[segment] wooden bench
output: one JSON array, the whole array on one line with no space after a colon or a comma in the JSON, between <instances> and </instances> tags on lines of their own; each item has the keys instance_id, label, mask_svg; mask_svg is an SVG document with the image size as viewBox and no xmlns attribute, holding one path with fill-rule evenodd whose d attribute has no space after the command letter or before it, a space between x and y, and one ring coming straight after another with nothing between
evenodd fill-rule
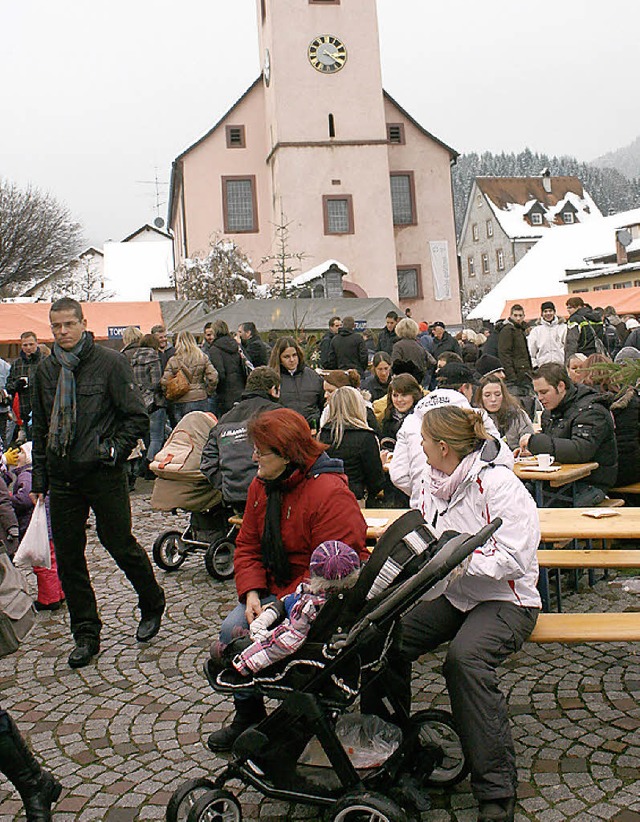
<instances>
[{"instance_id":1,"label":"wooden bench","mask_svg":"<svg viewBox=\"0 0 640 822\"><path fill-rule=\"evenodd\" d=\"M633 495L640 495L640 483L637 483L610 489L613 492L626 494Z\"/></svg>"},{"instance_id":2,"label":"wooden bench","mask_svg":"<svg viewBox=\"0 0 640 822\"><path fill-rule=\"evenodd\" d=\"M571 643L631 641L640 641L640 611L627 613L598 612L594 613L541 613L535 628L529 640L538 643L548 643L552 642ZM569 569L578 568L601 568L640 569L640 550L567 550L539 549L538 560L541 568Z\"/></svg>"}]
</instances>

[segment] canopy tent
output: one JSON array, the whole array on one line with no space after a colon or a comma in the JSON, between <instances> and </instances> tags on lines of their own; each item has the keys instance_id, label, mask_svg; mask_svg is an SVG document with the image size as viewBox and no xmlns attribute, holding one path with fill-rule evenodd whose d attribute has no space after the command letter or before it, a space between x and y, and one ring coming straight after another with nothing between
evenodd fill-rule
<instances>
[{"instance_id":1,"label":"canopy tent","mask_svg":"<svg viewBox=\"0 0 640 822\"><path fill-rule=\"evenodd\" d=\"M635 314L640 314L640 288L611 289L581 293L570 294L566 293L558 295L506 300L501 319L509 316L513 303L522 305L527 320L531 321L539 317L541 313L540 308L542 302L549 301L554 303L558 315L567 318L566 301L571 296L579 296L587 303L593 307L600 307L613 306L618 315Z\"/></svg>"},{"instance_id":2,"label":"canopy tent","mask_svg":"<svg viewBox=\"0 0 640 822\"><path fill-rule=\"evenodd\" d=\"M210 313L209 305L203 300L163 300L160 304L165 327L171 333L176 333L184 329L190 329L193 324L199 323L201 332L204 324L203 318Z\"/></svg>"},{"instance_id":3,"label":"canopy tent","mask_svg":"<svg viewBox=\"0 0 640 822\"><path fill-rule=\"evenodd\" d=\"M88 302L81 303L88 330L92 331L97 341L118 338L122 329L131 325L138 326L145 333L149 332L153 325L164 323L159 302ZM49 311L51 303L40 302L36 303L14 302L16 303L0 303L0 344L19 343L21 333L25 331L33 331L40 342L51 342L53 338L49 323Z\"/></svg>"},{"instance_id":4,"label":"canopy tent","mask_svg":"<svg viewBox=\"0 0 640 822\"><path fill-rule=\"evenodd\" d=\"M259 332L292 330L297 328L312 331L324 330L328 328L329 319L333 316L353 316L356 321L365 321L368 328L384 328L386 315L390 310L402 315L402 311L388 298L372 298L304 299L293 299L263 299L241 300L211 312L205 316L187 322L182 329L201 334L205 323L220 319L225 321L233 333L242 322L254 322Z\"/></svg>"}]
</instances>

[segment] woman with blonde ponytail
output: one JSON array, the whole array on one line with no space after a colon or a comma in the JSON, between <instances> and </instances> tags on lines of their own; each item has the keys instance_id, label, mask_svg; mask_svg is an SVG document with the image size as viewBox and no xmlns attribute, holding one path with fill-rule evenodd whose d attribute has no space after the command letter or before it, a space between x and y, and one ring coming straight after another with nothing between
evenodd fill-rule
<instances>
[{"instance_id":1,"label":"woman with blonde ponytail","mask_svg":"<svg viewBox=\"0 0 640 822\"><path fill-rule=\"evenodd\" d=\"M453 713L471 771L471 787L480 807L477 821L514 820L517 782L515 755L505 699L499 688L497 669L506 658L520 648L535 626L541 603L537 588L538 571L537 550L540 538L537 512L534 501L510 468L498 441L486 432L481 413L450 405L434 408L425 413L422 424L423 449L429 463L424 477L421 507L425 519L438 535L447 530L474 533L498 516L504 522L491 539L445 580L443 587L434 599L422 601L403 618L401 632L388 667L387 684L410 707L411 663L445 642L450 642L443 667ZM363 712L376 707L373 694Z\"/></svg>"}]
</instances>

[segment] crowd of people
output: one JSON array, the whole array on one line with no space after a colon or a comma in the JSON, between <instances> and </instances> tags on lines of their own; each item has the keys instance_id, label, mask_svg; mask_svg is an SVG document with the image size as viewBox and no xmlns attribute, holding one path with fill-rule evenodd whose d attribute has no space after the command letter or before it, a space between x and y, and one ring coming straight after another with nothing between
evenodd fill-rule
<instances>
[{"instance_id":1,"label":"crowd of people","mask_svg":"<svg viewBox=\"0 0 640 822\"><path fill-rule=\"evenodd\" d=\"M266 343L250 321L232 331L222 319L204 326L201 341L188 331L177 332L173 346L164 327L124 329L121 353L95 343L79 303L64 297L51 306L52 349L26 330L17 360L0 368L0 440L4 449L0 494L0 539L9 555L14 555L38 500L46 503L52 569L37 568L39 609L68 608L73 645L67 664L84 668L100 651L101 622L85 556L87 517L94 511L98 538L137 591L140 614L136 640L148 643L160 630L166 600L146 553L133 536L129 495L138 477L153 477L149 467L172 431L192 411L214 413L216 420L202 453L201 471L228 505L245 514L236 542L235 571L238 605L223 622L211 661L242 631L253 641L266 609L292 595L305 597L294 612L299 638L325 599L307 586L309 576L340 581L366 560L364 508L417 508L438 535L448 529L474 532L498 515L504 526L453 575L440 597L421 603L403 618L386 682L409 705L411 662L449 640L444 670L454 715L470 767L481 820L514 820L516 767L505 702L498 686L497 666L522 645L534 626L541 602L536 588L539 533L533 497L512 471L516 457L548 453L560 462L597 462L599 467L574 489L576 504L590 506L602 501L611 487L640 481L640 400L636 386L623 384L613 364L640 358L640 324L607 308L599 313L574 294L567 299L568 321L560 319L552 302L542 303L538 322L528 325L522 306L514 305L507 320L485 330L450 333L440 320L429 324L389 312L378 335L359 333L354 317L332 317L321 340L301 335L274 336ZM19 747L19 735L9 716L0 711L0 767L28 801L42 804L42 820L59 794L59 783L29 760L21 777L6 765L3 752L8 740ZM260 695L246 689L236 697L233 721L208 737L210 749L228 751L237 737L266 714ZM274 640L260 633L261 645L242 658L242 674L277 650L292 632L291 619ZM376 694L363 694L363 702L376 712Z\"/></svg>"}]
</instances>

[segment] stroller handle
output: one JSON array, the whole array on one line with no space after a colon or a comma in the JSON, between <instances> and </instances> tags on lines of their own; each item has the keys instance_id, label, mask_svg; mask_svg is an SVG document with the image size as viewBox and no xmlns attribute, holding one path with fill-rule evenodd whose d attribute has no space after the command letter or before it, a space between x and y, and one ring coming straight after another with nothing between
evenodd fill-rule
<instances>
[{"instance_id":1,"label":"stroller handle","mask_svg":"<svg viewBox=\"0 0 640 822\"><path fill-rule=\"evenodd\" d=\"M497 517L474 535L462 533L446 542L438 552L412 577L390 591L383 601L355 624L344 641L343 648L351 646L368 629L372 628L377 632L387 623L391 622L410 609L425 593L446 576L478 548L485 544L502 524L502 519Z\"/></svg>"}]
</instances>

